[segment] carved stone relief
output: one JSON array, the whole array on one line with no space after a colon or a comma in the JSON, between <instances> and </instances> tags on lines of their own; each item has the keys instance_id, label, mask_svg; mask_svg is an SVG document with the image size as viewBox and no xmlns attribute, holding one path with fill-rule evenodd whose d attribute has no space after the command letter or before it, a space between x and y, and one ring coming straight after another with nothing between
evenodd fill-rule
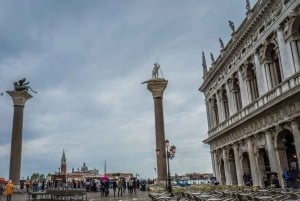
<instances>
[{"instance_id":1,"label":"carved stone relief","mask_svg":"<svg viewBox=\"0 0 300 201\"><path fill-rule=\"evenodd\" d=\"M255 139L256 143L254 143L260 147L265 146L265 137L260 133L272 126L277 130L277 132L281 129L286 129L291 130L289 121L292 120L288 117L293 113L296 112L295 102L292 102L288 104L283 104L279 106L274 108L271 112L259 116L254 119L250 120L242 125L235 128L219 137L211 143L215 149L220 148L239 141L253 135L258 132ZM280 122L286 119L286 122L280 123ZM298 111L299 113L299 108Z\"/></svg>"}]
</instances>

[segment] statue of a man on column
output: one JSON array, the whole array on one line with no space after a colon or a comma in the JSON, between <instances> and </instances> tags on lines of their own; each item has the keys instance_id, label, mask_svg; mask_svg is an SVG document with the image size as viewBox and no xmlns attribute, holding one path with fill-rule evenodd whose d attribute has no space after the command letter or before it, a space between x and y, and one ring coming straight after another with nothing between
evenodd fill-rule
<instances>
[{"instance_id":1,"label":"statue of a man on column","mask_svg":"<svg viewBox=\"0 0 300 201\"><path fill-rule=\"evenodd\" d=\"M154 79L158 78L158 73L160 66L158 63L155 63L152 71L152 78Z\"/></svg>"}]
</instances>

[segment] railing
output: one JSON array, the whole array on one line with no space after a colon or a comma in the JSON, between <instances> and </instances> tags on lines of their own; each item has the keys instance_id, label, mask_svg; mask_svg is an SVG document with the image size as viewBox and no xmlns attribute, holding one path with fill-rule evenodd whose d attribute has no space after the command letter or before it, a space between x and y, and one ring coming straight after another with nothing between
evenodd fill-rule
<instances>
[{"instance_id":1,"label":"railing","mask_svg":"<svg viewBox=\"0 0 300 201\"><path fill-rule=\"evenodd\" d=\"M293 92L293 89L298 88L300 85L300 74L298 73L284 81L279 85L275 88L265 94L246 106L241 110L237 113L229 117L229 118L222 122L216 127L212 129L208 132L208 138L210 138L216 135L217 134L230 126L233 126L242 120L269 104L275 103L275 101L281 97L287 96L289 94L293 94L297 92Z\"/></svg>"}]
</instances>

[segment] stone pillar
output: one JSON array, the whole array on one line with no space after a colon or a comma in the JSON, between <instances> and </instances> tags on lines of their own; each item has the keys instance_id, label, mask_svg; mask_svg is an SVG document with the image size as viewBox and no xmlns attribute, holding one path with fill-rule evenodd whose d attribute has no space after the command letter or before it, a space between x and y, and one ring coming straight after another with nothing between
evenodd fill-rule
<instances>
[{"instance_id":1,"label":"stone pillar","mask_svg":"<svg viewBox=\"0 0 300 201\"><path fill-rule=\"evenodd\" d=\"M205 102L206 106L206 109L207 113L206 111L207 115L208 127L209 131L212 127L211 117L211 113L210 102L206 100Z\"/></svg>"},{"instance_id":2,"label":"stone pillar","mask_svg":"<svg viewBox=\"0 0 300 201\"><path fill-rule=\"evenodd\" d=\"M266 147L268 155L270 165L271 169L271 171L278 172L278 167L276 157L274 146L274 142L273 137L271 130L267 130L265 133L266 141Z\"/></svg>"},{"instance_id":3,"label":"stone pillar","mask_svg":"<svg viewBox=\"0 0 300 201\"><path fill-rule=\"evenodd\" d=\"M216 178L215 162L214 164L215 161L214 156L214 152L212 149L210 152L211 155L212 165L213 174Z\"/></svg>"},{"instance_id":4,"label":"stone pillar","mask_svg":"<svg viewBox=\"0 0 300 201\"><path fill-rule=\"evenodd\" d=\"M241 165L241 161L239 155L240 155L239 153L238 144L234 144L233 147L234 152L234 156L236 168L237 182L238 180L238 186L243 186L244 184L242 170Z\"/></svg>"},{"instance_id":5,"label":"stone pillar","mask_svg":"<svg viewBox=\"0 0 300 201\"><path fill-rule=\"evenodd\" d=\"M152 79L145 82L143 83L147 83L147 89L152 92L153 97L154 101L155 121L156 141L156 148L160 150L160 156L157 156L157 181L160 182L165 181L167 177L166 158L161 156L166 156L165 143L164 121L163 110L163 105L162 101L163 97L163 93L167 85L168 81L162 78L154 78L156 79Z\"/></svg>"},{"instance_id":6,"label":"stone pillar","mask_svg":"<svg viewBox=\"0 0 300 201\"><path fill-rule=\"evenodd\" d=\"M32 97L28 92L24 91L7 91L7 92L11 97L13 101L14 105L13 123L12 132L11 147L10 160L9 179L11 179L14 185L20 185L21 162L22 148L22 141L23 119L23 112L24 106L26 101Z\"/></svg>"},{"instance_id":7,"label":"stone pillar","mask_svg":"<svg viewBox=\"0 0 300 201\"><path fill-rule=\"evenodd\" d=\"M266 62L262 65L264 65L264 67L266 74L266 78L268 90L269 91L272 89L273 85L272 86L271 76L270 67L270 63L266 63Z\"/></svg>"},{"instance_id":8,"label":"stone pillar","mask_svg":"<svg viewBox=\"0 0 300 201\"><path fill-rule=\"evenodd\" d=\"M299 56L300 56L298 52L297 41L293 40L291 42L290 40L291 46L293 57L294 63L296 72L299 72L300 70L300 60Z\"/></svg>"},{"instance_id":9,"label":"stone pillar","mask_svg":"<svg viewBox=\"0 0 300 201\"><path fill-rule=\"evenodd\" d=\"M259 57L258 53L256 52L254 55L254 61L255 65L256 77L257 83L259 87L258 88L258 92L259 94L263 94L267 92L268 90L266 79L266 75L264 70L264 66L260 64Z\"/></svg>"},{"instance_id":10,"label":"stone pillar","mask_svg":"<svg viewBox=\"0 0 300 201\"><path fill-rule=\"evenodd\" d=\"M251 171L251 175L253 183L253 186L259 186L259 182L258 173L255 156L252 142L251 138L247 139L247 141L248 150L250 165Z\"/></svg>"},{"instance_id":11,"label":"stone pillar","mask_svg":"<svg viewBox=\"0 0 300 201\"><path fill-rule=\"evenodd\" d=\"M217 94L216 98L217 102L218 112L219 122L223 122L225 119L225 115L223 106L222 101L222 95L221 90L217 90Z\"/></svg>"},{"instance_id":12,"label":"stone pillar","mask_svg":"<svg viewBox=\"0 0 300 201\"><path fill-rule=\"evenodd\" d=\"M239 91L241 95L241 97L242 107L243 107L251 102L248 99L247 91L242 75L241 71L239 69L238 74L238 80L240 91Z\"/></svg>"},{"instance_id":13,"label":"stone pillar","mask_svg":"<svg viewBox=\"0 0 300 201\"><path fill-rule=\"evenodd\" d=\"M280 57L281 65L282 63L283 80L288 77L295 73L294 68L293 61L293 57L292 59L291 53L290 55L288 51L288 47L286 44L282 27L280 27L277 31L277 37L279 49Z\"/></svg>"},{"instance_id":14,"label":"stone pillar","mask_svg":"<svg viewBox=\"0 0 300 201\"><path fill-rule=\"evenodd\" d=\"M234 100L230 89L229 86L228 82L227 81L225 88L226 86L226 92L228 100L229 114L229 116L233 115L235 113L235 109Z\"/></svg>"},{"instance_id":15,"label":"stone pillar","mask_svg":"<svg viewBox=\"0 0 300 201\"><path fill-rule=\"evenodd\" d=\"M220 171L220 167L218 161L218 157L216 149L213 153L214 154L214 158L215 170L215 176L217 179L217 181L221 182Z\"/></svg>"},{"instance_id":16,"label":"stone pillar","mask_svg":"<svg viewBox=\"0 0 300 201\"><path fill-rule=\"evenodd\" d=\"M291 126L294 138L294 142L297 156L298 164L300 164L300 146L299 148L300 144L300 135L299 122L297 121L291 121Z\"/></svg>"},{"instance_id":17,"label":"stone pillar","mask_svg":"<svg viewBox=\"0 0 300 201\"><path fill-rule=\"evenodd\" d=\"M238 97L236 97L236 92L234 91L239 90L235 88L237 88L237 85L235 83L235 78L233 74L227 81L227 85L225 86L227 86L228 94L232 94L228 97L231 97L229 102L231 102L231 108L230 115L232 115L236 113L239 109L238 101Z\"/></svg>"},{"instance_id":18,"label":"stone pillar","mask_svg":"<svg viewBox=\"0 0 300 201\"><path fill-rule=\"evenodd\" d=\"M226 185L232 185L232 181L230 172L229 167L228 156L227 149L223 148L223 157L224 165L225 175L226 181Z\"/></svg>"}]
</instances>

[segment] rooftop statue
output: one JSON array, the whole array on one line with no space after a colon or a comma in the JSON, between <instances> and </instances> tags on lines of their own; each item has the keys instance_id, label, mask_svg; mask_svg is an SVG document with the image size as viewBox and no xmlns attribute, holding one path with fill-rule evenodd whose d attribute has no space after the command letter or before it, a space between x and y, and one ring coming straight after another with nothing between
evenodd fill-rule
<instances>
[{"instance_id":1,"label":"rooftop statue","mask_svg":"<svg viewBox=\"0 0 300 201\"><path fill-rule=\"evenodd\" d=\"M234 24L231 20L227 21L229 22L229 25L233 33L234 31L235 33L235 29Z\"/></svg>"},{"instance_id":2,"label":"rooftop statue","mask_svg":"<svg viewBox=\"0 0 300 201\"><path fill-rule=\"evenodd\" d=\"M250 1L248 0L246 0L246 7L247 11L250 11L251 10Z\"/></svg>"},{"instance_id":3,"label":"rooftop statue","mask_svg":"<svg viewBox=\"0 0 300 201\"><path fill-rule=\"evenodd\" d=\"M210 55L212 63L216 62L215 61L213 53L210 53Z\"/></svg>"},{"instance_id":4,"label":"rooftop statue","mask_svg":"<svg viewBox=\"0 0 300 201\"><path fill-rule=\"evenodd\" d=\"M221 49L224 49L224 44L221 38L219 38L220 45Z\"/></svg>"},{"instance_id":5,"label":"rooftop statue","mask_svg":"<svg viewBox=\"0 0 300 201\"><path fill-rule=\"evenodd\" d=\"M37 92L32 89L29 85L30 82L27 81L26 83L26 78L24 78L18 81L15 81L14 84L14 90L17 91L26 91L26 92L30 89L32 92L37 93Z\"/></svg>"}]
</instances>

